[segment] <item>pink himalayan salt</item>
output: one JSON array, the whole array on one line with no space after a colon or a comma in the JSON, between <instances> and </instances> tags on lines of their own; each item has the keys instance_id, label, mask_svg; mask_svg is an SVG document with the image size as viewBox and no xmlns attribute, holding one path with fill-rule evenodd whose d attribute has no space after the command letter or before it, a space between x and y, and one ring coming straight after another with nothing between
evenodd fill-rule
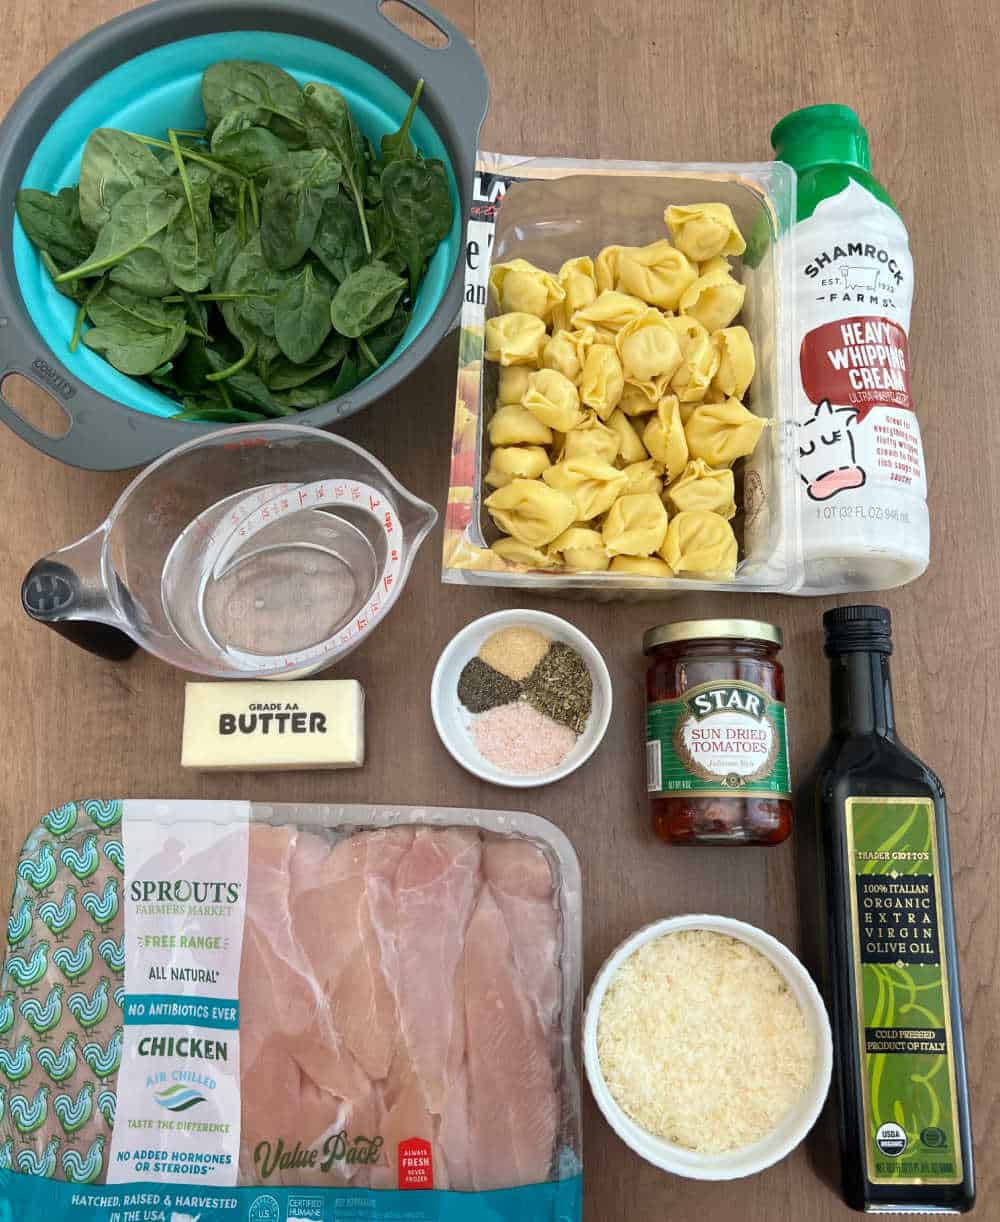
<instances>
[{"instance_id":1,"label":"pink himalayan salt","mask_svg":"<svg viewBox=\"0 0 1000 1222\"><path fill-rule=\"evenodd\" d=\"M518 701L496 707L477 718L473 727L476 744L481 754L501 770L521 775L544 772L561 764L577 741L577 736L571 729L556 722L538 711L525 701Z\"/></svg>"}]
</instances>

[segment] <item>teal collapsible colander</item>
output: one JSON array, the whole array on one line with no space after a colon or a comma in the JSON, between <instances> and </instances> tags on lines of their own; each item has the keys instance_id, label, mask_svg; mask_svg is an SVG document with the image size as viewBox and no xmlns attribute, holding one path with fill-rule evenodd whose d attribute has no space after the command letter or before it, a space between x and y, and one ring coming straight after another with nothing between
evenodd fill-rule
<instances>
[{"instance_id":1,"label":"teal collapsible colander","mask_svg":"<svg viewBox=\"0 0 1000 1222\"><path fill-rule=\"evenodd\" d=\"M440 158L449 170L455 215L451 231L433 257L418 294L410 326L389 361L349 394L299 414L296 422L323 426L355 413L397 385L427 357L452 324L460 305L463 279L462 235L469 210L473 162L489 94L484 71L474 49L454 27L420 0L404 2L438 28L447 40L443 48L430 48L408 36L382 13L379 0L161 0L102 26L58 56L24 91L0 127L0 332L0 379L17 372L58 398L71 422L67 434L57 438L36 430L0 398L0 415L21 438L61 461L92 469L115 469L145 463L177 445L219 426L170 421L178 405L156 390L122 374L85 346L69 352L75 305L58 293L15 216L15 196L22 185L52 191L78 181L83 146L94 128L108 126L162 136L167 126L196 128L203 124L199 86L203 69L218 60L236 58L274 62L304 83L312 79L334 85L344 93L365 135L375 140L400 126L417 78L426 80L412 135L423 155Z\"/></svg>"}]
</instances>

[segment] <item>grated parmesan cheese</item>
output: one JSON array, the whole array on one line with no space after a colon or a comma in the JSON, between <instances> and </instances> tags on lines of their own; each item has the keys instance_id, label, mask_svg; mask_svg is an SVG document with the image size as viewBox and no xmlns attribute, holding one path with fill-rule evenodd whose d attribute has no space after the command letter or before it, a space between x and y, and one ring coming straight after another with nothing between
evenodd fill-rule
<instances>
[{"instance_id":1,"label":"grated parmesan cheese","mask_svg":"<svg viewBox=\"0 0 1000 1222\"><path fill-rule=\"evenodd\" d=\"M637 1124L654 1136L699 1153L723 1153L754 1143L772 1131L805 1091L814 1073L816 1044L798 1004L781 974L762 954L738 939L705 930L687 930L665 935L642 946L622 964L606 992L598 1018L597 1047L602 1074L614 1099Z\"/></svg>"}]
</instances>

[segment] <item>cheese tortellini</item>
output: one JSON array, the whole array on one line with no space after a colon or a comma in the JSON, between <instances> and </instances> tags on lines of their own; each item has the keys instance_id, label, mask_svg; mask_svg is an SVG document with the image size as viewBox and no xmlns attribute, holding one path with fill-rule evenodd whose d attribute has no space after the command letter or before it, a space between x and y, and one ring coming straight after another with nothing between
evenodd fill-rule
<instances>
[{"instance_id":1,"label":"cheese tortellini","mask_svg":"<svg viewBox=\"0 0 1000 1222\"><path fill-rule=\"evenodd\" d=\"M531 367L524 365L512 365L499 368L499 378L498 397L500 405L511 404L520 404L524 394L528 387L528 379L532 371Z\"/></svg>"},{"instance_id":2,"label":"cheese tortellini","mask_svg":"<svg viewBox=\"0 0 1000 1222\"><path fill-rule=\"evenodd\" d=\"M651 493L655 495L660 495L663 489L663 480L664 468L652 458L628 464L623 470L628 480L625 490L627 494Z\"/></svg>"},{"instance_id":3,"label":"cheese tortellini","mask_svg":"<svg viewBox=\"0 0 1000 1222\"><path fill-rule=\"evenodd\" d=\"M561 432L567 432L582 422L584 418L580 408L580 396L574 383L564 375L553 369L543 368L532 373L528 380L528 387L522 399L523 406L545 425Z\"/></svg>"},{"instance_id":4,"label":"cheese tortellini","mask_svg":"<svg viewBox=\"0 0 1000 1222\"><path fill-rule=\"evenodd\" d=\"M538 480L515 479L486 498L485 505L496 523L505 533L533 548L541 548L552 541L577 519L574 499L565 493Z\"/></svg>"},{"instance_id":5,"label":"cheese tortellini","mask_svg":"<svg viewBox=\"0 0 1000 1222\"><path fill-rule=\"evenodd\" d=\"M637 297L609 289L600 293L590 305L575 312L572 316L573 326L577 328L588 325L615 333L628 323L642 317L648 307L646 303Z\"/></svg>"},{"instance_id":6,"label":"cheese tortellini","mask_svg":"<svg viewBox=\"0 0 1000 1222\"><path fill-rule=\"evenodd\" d=\"M766 424L764 420L750 412L737 399L731 398L720 404L702 404L693 411L684 428L688 449L693 457L702 459L712 467L730 466L737 459L752 453Z\"/></svg>"},{"instance_id":7,"label":"cheese tortellini","mask_svg":"<svg viewBox=\"0 0 1000 1222\"><path fill-rule=\"evenodd\" d=\"M648 420L643 436L643 442L647 451L663 468L668 483L679 476L683 471L688 458L688 445L680 413L679 403L676 396L669 396L661 400L655 415Z\"/></svg>"},{"instance_id":8,"label":"cheese tortellini","mask_svg":"<svg viewBox=\"0 0 1000 1222\"><path fill-rule=\"evenodd\" d=\"M578 348L566 330L558 330L543 346L541 356L541 367L553 369L575 383L579 380L582 370L582 362Z\"/></svg>"},{"instance_id":9,"label":"cheese tortellini","mask_svg":"<svg viewBox=\"0 0 1000 1222\"><path fill-rule=\"evenodd\" d=\"M614 431L618 438L620 459L623 463L628 464L641 461L648 457L647 450L631 422L620 409L616 409L608 419L608 427Z\"/></svg>"},{"instance_id":10,"label":"cheese tortellini","mask_svg":"<svg viewBox=\"0 0 1000 1222\"><path fill-rule=\"evenodd\" d=\"M673 569L659 556L640 557L617 555L610 562L610 572L650 577L674 577Z\"/></svg>"},{"instance_id":11,"label":"cheese tortellini","mask_svg":"<svg viewBox=\"0 0 1000 1222\"><path fill-rule=\"evenodd\" d=\"M697 319L708 331L713 332L728 327L742 308L745 297L745 287L726 272L714 271L700 277L686 290L680 301L680 308L687 316Z\"/></svg>"},{"instance_id":12,"label":"cheese tortellini","mask_svg":"<svg viewBox=\"0 0 1000 1222\"><path fill-rule=\"evenodd\" d=\"M512 537L505 536L491 544L491 550L506 561L533 569L544 569L553 567L553 558L542 549L534 548Z\"/></svg>"},{"instance_id":13,"label":"cheese tortellini","mask_svg":"<svg viewBox=\"0 0 1000 1222\"><path fill-rule=\"evenodd\" d=\"M607 344L595 343L589 349L580 379L579 396L583 403L595 410L602 420L607 420L617 406L624 389L624 372L615 348Z\"/></svg>"},{"instance_id":14,"label":"cheese tortellini","mask_svg":"<svg viewBox=\"0 0 1000 1222\"><path fill-rule=\"evenodd\" d=\"M511 446L494 448L491 455L490 465L483 482L494 488L503 487L515 478L534 479L539 477L551 464L547 450L542 446Z\"/></svg>"},{"instance_id":15,"label":"cheese tortellini","mask_svg":"<svg viewBox=\"0 0 1000 1222\"><path fill-rule=\"evenodd\" d=\"M579 571L602 571L609 567L610 559L600 532L591 528L574 526L569 528L550 545L549 551L554 556L560 556L566 568Z\"/></svg>"},{"instance_id":16,"label":"cheese tortellini","mask_svg":"<svg viewBox=\"0 0 1000 1222\"><path fill-rule=\"evenodd\" d=\"M595 274L594 262L588 257L577 257L564 262L559 271L558 281L564 292L564 301L557 307L553 315L554 321L558 321L563 329L567 329L573 314L591 305L598 295L598 286Z\"/></svg>"},{"instance_id":17,"label":"cheese tortellini","mask_svg":"<svg viewBox=\"0 0 1000 1222\"><path fill-rule=\"evenodd\" d=\"M658 550L663 544L668 527L668 515L659 497L653 493L625 494L613 504L605 519L602 530L605 546L611 555L628 555L638 557L645 557Z\"/></svg>"},{"instance_id":18,"label":"cheese tortellini","mask_svg":"<svg viewBox=\"0 0 1000 1222\"><path fill-rule=\"evenodd\" d=\"M495 264L490 271L490 287L495 300L502 312L524 312L545 320L549 318L555 306L565 299L565 290L555 277L523 259L515 259L507 263Z\"/></svg>"},{"instance_id":19,"label":"cheese tortellini","mask_svg":"<svg viewBox=\"0 0 1000 1222\"><path fill-rule=\"evenodd\" d=\"M618 456L620 444L619 435L614 429L602 423L594 412L588 412L581 423L565 434L561 452L561 458L595 457L608 464L614 463Z\"/></svg>"},{"instance_id":20,"label":"cheese tortellini","mask_svg":"<svg viewBox=\"0 0 1000 1222\"><path fill-rule=\"evenodd\" d=\"M661 556L676 574L688 574L705 578L730 578L735 575L738 547L735 535L728 521L716 513L704 510L690 510L679 513L669 521L662 547Z\"/></svg>"},{"instance_id":21,"label":"cheese tortellini","mask_svg":"<svg viewBox=\"0 0 1000 1222\"><path fill-rule=\"evenodd\" d=\"M541 318L526 312L509 312L486 320L484 344L486 359L497 362L503 366L520 365L537 366L546 337L546 326Z\"/></svg>"},{"instance_id":22,"label":"cheese tortellini","mask_svg":"<svg viewBox=\"0 0 1000 1222\"><path fill-rule=\"evenodd\" d=\"M676 512L703 510L718 514L728 521L736 514L734 476L731 468L712 469L701 459L694 459L687 464L682 475L671 484L664 495L666 506Z\"/></svg>"},{"instance_id":23,"label":"cheese tortellini","mask_svg":"<svg viewBox=\"0 0 1000 1222\"><path fill-rule=\"evenodd\" d=\"M539 446L550 445L553 441L553 432L526 408L519 404L506 404L499 407L491 419L488 432L491 445L495 447L502 447L522 445Z\"/></svg>"},{"instance_id":24,"label":"cheese tortellini","mask_svg":"<svg viewBox=\"0 0 1000 1222\"><path fill-rule=\"evenodd\" d=\"M682 359L670 382L671 389L682 402L697 402L703 399L719 366L720 354L712 343L710 334L700 321L686 315L680 315L667 320L677 339L682 355Z\"/></svg>"},{"instance_id":25,"label":"cheese tortellini","mask_svg":"<svg viewBox=\"0 0 1000 1222\"><path fill-rule=\"evenodd\" d=\"M752 336L740 322L746 292L740 260L746 245L728 205L711 202L668 207L664 214L670 237L650 235L645 245L615 245L544 268L517 257L491 268L490 291L499 313L485 322L485 356L500 365L498 403L489 423L490 461L483 480L491 492L484 502L502 536L483 555L521 569L725 581L735 576L740 546L731 524L737 513L733 464L752 453L767 423L742 402L755 385L756 357Z\"/></svg>"},{"instance_id":26,"label":"cheese tortellini","mask_svg":"<svg viewBox=\"0 0 1000 1222\"><path fill-rule=\"evenodd\" d=\"M586 522L606 512L624 491L628 478L619 469L592 456L566 459L546 469L541 477L550 488L557 489L572 497L575 505L575 521Z\"/></svg>"},{"instance_id":27,"label":"cheese tortellini","mask_svg":"<svg viewBox=\"0 0 1000 1222\"><path fill-rule=\"evenodd\" d=\"M663 217L671 232L675 245L692 261L701 263L719 256L743 254L747 246L728 205L720 203L706 203L692 205L667 207Z\"/></svg>"},{"instance_id":28,"label":"cheese tortellini","mask_svg":"<svg viewBox=\"0 0 1000 1222\"><path fill-rule=\"evenodd\" d=\"M719 363L710 388L720 392L723 397L733 397L742 400L751 383L756 369L756 358L751 338L745 327L733 326L718 330L712 335L712 341L719 355Z\"/></svg>"},{"instance_id":29,"label":"cheese tortellini","mask_svg":"<svg viewBox=\"0 0 1000 1222\"><path fill-rule=\"evenodd\" d=\"M651 308L638 318L628 323L619 330L616 337L616 348L621 361L625 377L638 384L646 382L661 376L668 378L673 376L681 363L682 357L680 346L668 319L660 311Z\"/></svg>"}]
</instances>

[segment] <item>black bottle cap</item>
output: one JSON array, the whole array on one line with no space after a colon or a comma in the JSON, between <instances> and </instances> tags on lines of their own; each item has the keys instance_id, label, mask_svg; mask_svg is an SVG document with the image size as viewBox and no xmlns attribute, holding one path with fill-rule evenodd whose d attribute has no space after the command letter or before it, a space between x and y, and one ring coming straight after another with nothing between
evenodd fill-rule
<instances>
[{"instance_id":1,"label":"black bottle cap","mask_svg":"<svg viewBox=\"0 0 1000 1222\"><path fill-rule=\"evenodd\" d=\"M825 649L828 656L837 656L852 652L880 652L886 654L892 654L891 617L889 609L876 605L850 605L831 609L824 614L823 621L826 633Z\"/></svg>"}]
</instances>

